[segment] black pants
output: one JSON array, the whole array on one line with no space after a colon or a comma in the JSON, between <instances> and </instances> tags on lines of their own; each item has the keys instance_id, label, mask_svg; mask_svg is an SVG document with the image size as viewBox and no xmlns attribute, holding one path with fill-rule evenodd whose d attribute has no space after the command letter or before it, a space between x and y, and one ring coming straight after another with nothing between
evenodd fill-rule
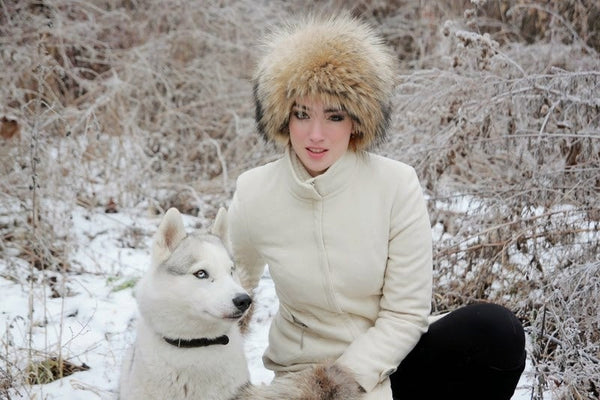
<instances>
[{"instance_id":1,"label":"black pants","mask_svg":"<svg viewBox=\"0 0 600 400\"><path fill-rule=\"evenodd\" d=\"M430 325L428 332L424 334L416 346L403 361L396 372L390 376L394 399L403 400L421 399L470 400L509 400L513 394L520 376L524 369L526 356L524 331L520 322L510 310L495 304L476 304L463 307L452 312Z\"/></svg>"}]
</instances>

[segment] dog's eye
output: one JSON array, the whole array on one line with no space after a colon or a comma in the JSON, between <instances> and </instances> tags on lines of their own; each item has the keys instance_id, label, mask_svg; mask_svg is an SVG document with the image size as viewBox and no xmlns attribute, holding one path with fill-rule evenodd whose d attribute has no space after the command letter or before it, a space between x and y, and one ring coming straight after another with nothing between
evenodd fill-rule
<instances>
[{"instance_id":1,"label":"dog's eye","mask_svg":"<svg viewBox=\"0 0 600 400\"><path fill-rule=\"evenodd\" d=\"M202 269L192 274L199 279L207 279L209 276L208 272Z\"/></svg>"}]
</instances>

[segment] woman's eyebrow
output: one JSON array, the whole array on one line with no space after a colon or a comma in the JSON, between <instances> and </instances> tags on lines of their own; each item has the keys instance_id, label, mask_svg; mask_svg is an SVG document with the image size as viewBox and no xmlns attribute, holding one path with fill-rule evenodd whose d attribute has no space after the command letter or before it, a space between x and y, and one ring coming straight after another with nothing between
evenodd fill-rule
<instances>
[{"instance_id":1,"label":"woman's eyebrow","mask_svg":"<svg viewBox=\"0 0 600 400\"><path fill-rule=\"evenodd\" d=\"M324 110L324 113L334 113L345 112L345 110L343 108L339 107L329 107Z\"/></svg>"}]
</instances>

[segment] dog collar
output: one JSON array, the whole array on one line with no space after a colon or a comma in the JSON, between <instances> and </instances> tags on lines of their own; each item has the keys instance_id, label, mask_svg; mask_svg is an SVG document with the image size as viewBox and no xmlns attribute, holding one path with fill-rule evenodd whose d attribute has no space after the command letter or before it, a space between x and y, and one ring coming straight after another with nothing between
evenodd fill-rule
<instances>
[{"instance_id":1,"label":"dog collar","mask_svg":"<svg viewBox=\"0 0 600 400\"><path fill-rule=\"evenodd\" d=\"M226 345L229 343L229 339L227 335L223 335L216 338L208 339L210 338L201 338L188 340L182 339L173 339L165 337L163 338L167 343L180 348L185 348L204 347L217 344L222 345Z\"/></svg>"}]
</instances>

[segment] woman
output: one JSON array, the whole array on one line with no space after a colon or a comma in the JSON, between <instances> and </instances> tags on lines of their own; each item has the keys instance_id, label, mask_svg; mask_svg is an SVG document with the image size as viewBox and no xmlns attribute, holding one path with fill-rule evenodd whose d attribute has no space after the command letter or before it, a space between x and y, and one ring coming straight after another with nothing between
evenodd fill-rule
<instances>
[{"instance_id":1,"label":"woman","mask_svg":"<svg viewBox=\"0 0 600 400\"><path fill-rule=\"evenodd\" d=\"M279 309L271 326L263 364L279 375L331 359L351 371L369 399L386 399L411 398L509 399L524 365L523 330L513 314L501 307L489 305L462 308L429 326L432 277L431 227L421 188L413 167L366 151L375 144L384 140L388 130L396 64L395 58L369 26L344 14L327 19L310 18L283 28L269 37L254 79L257 128L267 141L282 143L286 149L283 158L240 175L229 212L232 251L239 266L254 288L267 263L279 298ZM457 377L466 377L469 385L482 378L486 393L461 384ZM503 332L499 340L489 341L488 333ZM447 335L456 335L450 349L446 349ZM499 371L485 377L478 372Z\"/></svg>"}]
</instances>

